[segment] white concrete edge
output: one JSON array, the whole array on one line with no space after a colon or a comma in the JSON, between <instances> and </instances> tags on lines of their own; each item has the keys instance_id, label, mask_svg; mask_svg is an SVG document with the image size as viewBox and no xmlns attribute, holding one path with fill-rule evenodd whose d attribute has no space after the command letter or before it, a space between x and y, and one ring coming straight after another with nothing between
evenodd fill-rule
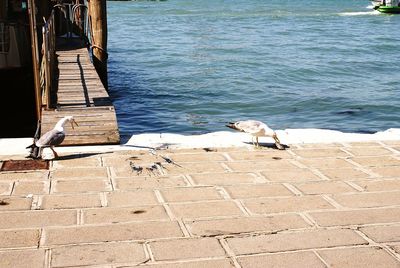
<instances>
[{"instance_id":1,"label":"white concrete edge","mask_svg":"<svg viewBox=\"0 0 400 268\"><path fill-rule=\"evenodd\" d=\"M82 146L72 146L58 147L56 152L63 153L74 152L79 153L117 151L120 150L142 150L152 148L162 148L179 149L179 148L236 147L251 146L251 136L245 133L241 133L230 131L222 131L220 132L215 132L199 135L186 135L167 133L153 133L133 135L125 144L120 145ZM279 138L283 144L329 143L358 142L377 141L396 140L400 141L400 128L392 128L385 131L376 132L372 134L346 133L332 130L316 129L288 129L276 131ZM0 140L0 155L28 155L30 150L25 148L32 144L33 138L6 138ZM272 143L273 139L266 137L261 137L259 143Z\"/></svg>"}]
</instances>

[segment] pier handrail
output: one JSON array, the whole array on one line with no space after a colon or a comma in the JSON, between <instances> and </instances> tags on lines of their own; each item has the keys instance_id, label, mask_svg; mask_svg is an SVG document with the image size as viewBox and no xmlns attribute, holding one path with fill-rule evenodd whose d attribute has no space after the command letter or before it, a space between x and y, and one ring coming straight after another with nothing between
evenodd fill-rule
<instances>
[{"instance_id":1,"label":"pier handrail","mask_svg":"<svg viewBox=\"0 0 400 268\"><path fill-rule=\"evenodd\" d=\"M88 9L87 5L83 4L75 4L72 8L72 25L76 25L80 32L79 34L82 39L83 37L88 44L89 41L88 33L90 32L89 28L88 19Z\"/></svg>"},{"instance_id":2,"label":"pier handrail","mask_svg":"<svg viewBox=\"0 0 400 268\"><path fill-rule=\"evenodd\" d=\"M58 27L59 27L58 31L62 32L62 29L63 23L66 28L67 33L66 34L67 37L71 37L71 27L70 23L71 19L69 13L70 15L70 5L68 4L60 3L53 6L53 8L52 13L56 11L60 12L58 17L57 15L59 22L57 26ZM61 13L64 16L62 17L61 18Z\"/></svg>"},{"instance_id":3,"label":"pier handrail","mask_svg":"<svg viewBox=\"0 0 400 268\"><path fill-rule=\"evenodd\" d=\"M52 100L52 96L53 92L57 86L56 83L56 49L55 26L55 19L54 10L53 10L48 20L47 20L42 28L43 40L42 51L43 55L42 59L41 72L42 99L42 104L46 106L47 109L53 108L54 105Z\"/></svg>"},{"instance_id":4,"label":"pier handrail","mask_svg":"<svg viewBox=\"0 0 400 268\"><path fill-rule=\"evenodd\" d=\"M53 9L50 16L42 28L43 41L42 48L42 53L43 55L40 70L41 100L43 105L48 109L55 108L54 97L57 86L57 73L56 50L56 27L61 27L65 23L67 32L66 35L67 38L73 38L73 29L79 29L79 36L84 39L86 43L89 43L90 37L88 37L90 31L88 25L87 6L82 4L70 5L56 4ZM56 25L55 12L60 9L63 14L63 22L59 21L62 25Z\"/></svg>"},{"instance_id":5,"label":"pier handrail","mask_svg":"<svg viewBox=\"0 0 400 268\"><path fill-rule=\"evenodd\" d=\"M54 5L53 10L59 11L61 16L58 17L57 26L62 33L62 27L65 27L66 32L65 37L69 38L73 38L78 36L84 39L86 43L89 43L89 39L88 37L90 31L88 21L88 8L86 4L76 4L63 3Z\"/></svg>"}]
</instances>

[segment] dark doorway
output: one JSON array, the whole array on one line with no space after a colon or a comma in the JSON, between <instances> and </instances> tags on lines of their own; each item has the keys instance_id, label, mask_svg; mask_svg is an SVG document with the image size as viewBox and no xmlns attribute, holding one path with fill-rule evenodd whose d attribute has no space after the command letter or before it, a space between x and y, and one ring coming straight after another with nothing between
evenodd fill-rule
<instances>
[{"instance_id":1,"label":"dark doorway","mask_svg":"<svg viewBox=\"0 0 400 268\"><path fill-rule=\"evenodd\" d=\"M27 67L4 70L0 70L0 78L1 98L0 113L1 117L0 128L0 138L8 138L33 137L36 129L35 102L35 98L34 94L32 69L30 65Z\"/></svg>"},{"instance_id":2,"label":"dark doorway","mask_svg":"<svg viewBox=\"0 0 400 268\"><path fill-rule=\"evenodd\" d=\"M0 138L8 138L31 137L35 134L36 127L35 101L33 75L32 58L29 30L29 24L27 4L26 0L7 0L1 1L0 8L0 91L1 96L0 111Z\"/></svg>"}]
</instances>

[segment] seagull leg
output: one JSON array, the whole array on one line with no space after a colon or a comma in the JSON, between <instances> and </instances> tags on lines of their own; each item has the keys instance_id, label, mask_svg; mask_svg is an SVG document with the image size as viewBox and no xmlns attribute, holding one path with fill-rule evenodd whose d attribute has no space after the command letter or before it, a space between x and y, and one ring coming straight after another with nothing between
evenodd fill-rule
<instances>
[{"instance_id":1,"label":"seagull leg","mask_svg":"<svg viewBox=\"0 0 400 268\"><path fill-rule=\"evenodd\" d=\"M43 147L39 147L38 152L36 159L42 158Z\"/></svg>"},{"instance_id":2,"label":"seagull leg","mask_svg":"<svg viewBox=\"0 0 400 268\"><path fill-rule=\"evenodd\" d=\"M53 153L55 158L58 158L58 154L56 152L51 145L50 149L51 149Z\"/></svg>"},{"instance_id":3,"label":"seagull leg","mask_svg":"<svg viewBox=\"0 0 400 268\"><path fill-rule=\"evenodd\" d=\"M257 135L256 137L256 144L257 146L255 147L260 148L258 137Z\"/></svg>"}]
</instances>

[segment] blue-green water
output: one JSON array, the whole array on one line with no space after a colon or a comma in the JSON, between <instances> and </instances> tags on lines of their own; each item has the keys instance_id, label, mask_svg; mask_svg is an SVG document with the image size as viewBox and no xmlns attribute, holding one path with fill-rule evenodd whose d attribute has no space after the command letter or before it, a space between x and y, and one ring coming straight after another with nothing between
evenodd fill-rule
<instances>
[{"instance_id":1,"label":"blue-green water","mask_svg":"<svg viewBox=\"0 0 400 268\"><path fill-rule=\"evenodd\" d=\"M359 0L170 0L162 2L144 1L120 2L108 2L109 50L109 80L110 94L116 107L121 135L156 132L170 132L188 134L227 130L223 124L228 121L252 118L262 120L275 129L296 128L325 128L351 132L372 132L400 126L400 15L390 15L380 14L367 8L369 1Z\"/></svg>"}]
</instances>

